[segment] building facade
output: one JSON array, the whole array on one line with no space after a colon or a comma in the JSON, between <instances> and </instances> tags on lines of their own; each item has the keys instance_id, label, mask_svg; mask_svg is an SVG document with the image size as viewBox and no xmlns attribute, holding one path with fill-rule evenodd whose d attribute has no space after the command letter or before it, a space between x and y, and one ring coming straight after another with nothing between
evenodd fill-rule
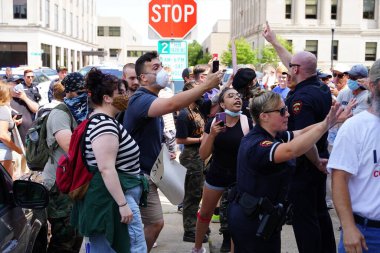
<instances>
[{"instance_id":1,"label":"building facade","mask_svg":"<svg viewBox=\"0 0 380 253\"><path fill-rule=\"evenodd\" d=\"M214 54L218 54L219 58L221 57L222 53L228 49L228 44L230 41L231 34L230 33L230 20L218 20L213 27L212 31L208 37L206 38L202 44L202 47L205 53Z\"/></svg>"},{"instance_id":2,"label":"building facade","mask_svg":"<svg viewBox=\"0 0 380 253\"><path fill-rule=\"evenodd\" d=\"M130 47L136 47L137 45L141 45L142 41L141 37L123 18L119 17L98 17L97 36L98 47L99 46L98 50L104 52L104 57L100 57L99 60L101 64L121 64L123 65L130 62L129 52L128 51Z\"/></svg>"},{"instance_id":3,"label":"building facade","mask_svg":"<svg viewBox=\"0 0 380 253\"><path fill-rule=\"evenodd\" d=\"M83 66L93 64L96 58L97 47L96 38L96 4L94 0L0 0L0 67L10 66L15 67L22 65L27 65L33 67L37 67L44 66L54 68L61 66L66 66L69 71L75 71L79 69Z\"/></svg>"},{"instance_id":4,"label":"building facade","mask_svg":"<svg viewBox=\"0 0 380 253\"><path fill-rule=\"evenodd\" d=\"M263 26L267 20L272 28L278 35L292 43L294 52L305 50L312 52L317 56L319 68L330 68L332 64L341 63L349 65L360 63L369 66L380 57L380 1L376 0L268 0L231 0L231 38L245 37L253 48L262 49L266 42L262 36Z\"/></svg>"}]
</instances>

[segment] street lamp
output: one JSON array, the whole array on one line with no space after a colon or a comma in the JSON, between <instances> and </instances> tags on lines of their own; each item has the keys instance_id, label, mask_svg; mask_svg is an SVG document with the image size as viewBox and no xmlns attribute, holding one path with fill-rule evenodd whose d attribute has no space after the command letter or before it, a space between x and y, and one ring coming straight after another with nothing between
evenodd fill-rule
<instances>
[{"instance_id":1,"label":"street lamp","mask_svg":"<svg viewBox=\"0 0 380 253\"><path fill-rule=\"evenodd\" d=\"M331 41L331 70L330 68L331 72L333 70L333 66L334 50L334 38L335 26L335 22L332 22L331 27L331 36L332 34Z\"/></svg>"}]
</instances>

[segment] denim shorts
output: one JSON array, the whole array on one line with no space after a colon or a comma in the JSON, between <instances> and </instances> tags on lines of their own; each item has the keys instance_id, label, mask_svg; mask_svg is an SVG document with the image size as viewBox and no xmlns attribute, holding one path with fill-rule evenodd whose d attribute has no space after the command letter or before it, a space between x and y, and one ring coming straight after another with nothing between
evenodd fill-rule
<instances>
[{"instance_id":1,"label":"denim shorts","mask_svg":"<svg viewBox=\"0 0 380 253\"><path fill-rule=\"evenodd\" d=\"M9 147L4 144L5 143L0 142L0 161L11 160L13 159L12 154L12 150L8 148Z\"/></svg>"}]
</instances>

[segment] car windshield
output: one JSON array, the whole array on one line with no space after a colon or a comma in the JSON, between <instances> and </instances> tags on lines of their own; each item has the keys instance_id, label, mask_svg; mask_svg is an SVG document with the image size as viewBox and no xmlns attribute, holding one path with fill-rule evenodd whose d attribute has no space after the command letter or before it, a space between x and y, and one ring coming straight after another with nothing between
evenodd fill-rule
<instances>
[{"instance_id":1,"label":"car windshield","mask_svg":"<svg viewBox=\"0 0 380 253\"><path fill-rule=\"evenodd\" d=\"M45 74L49 76L59 75L56 73L58 72L52 69L42 69L41 71Z\"/></svg>"}]
</instances>

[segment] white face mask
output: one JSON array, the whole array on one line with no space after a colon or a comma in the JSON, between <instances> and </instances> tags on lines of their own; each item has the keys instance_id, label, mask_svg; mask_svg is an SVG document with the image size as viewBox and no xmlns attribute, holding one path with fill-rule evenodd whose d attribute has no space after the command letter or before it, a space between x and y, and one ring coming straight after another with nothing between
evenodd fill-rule
<instances>
[{"instance_id":1,"label":"white face mask","mask_svg":"<svg viewBox=\"0 0 380 253\"><path fill-rule=\"evenodd\" d=\"M169 76L167 72L162 68L157 74L156 77L156 83L160 86L164 88L169 87L170 83L169 82Z\"/></svg>"}]
</instances>

